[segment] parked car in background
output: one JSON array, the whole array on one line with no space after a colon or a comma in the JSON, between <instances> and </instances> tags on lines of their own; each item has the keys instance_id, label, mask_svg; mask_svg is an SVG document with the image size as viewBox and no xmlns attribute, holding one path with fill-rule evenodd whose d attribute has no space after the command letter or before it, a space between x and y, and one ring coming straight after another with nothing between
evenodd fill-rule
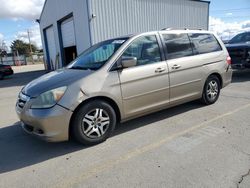
<instances>
[{"instance_id":1,"label":"parked car in background","mask_svg":"<svg viewBox=\"0 0 250 188\"><path fill-rule=\"evenodd\" d=\"M237 69L239 69L250 68L250 32L244 32L246 33L241 33L232 38L226 45L228 51L232 60L232 68Z\"/></svg>"},{"instance_id":2,"label":"parked car in background","mask_svg":"<svg viewBox=\"0 0 250 188\"><path fill-rule=\"evenodd\" d=\"M10 65L6 65L0 64L0 81L2 78L3 80L5 76L9 76L13 74L14 72Z\"/></svg>"},{"instance_id":3,"label":"parked car in background","mask_svg":"<svg viewBox=\"0 0 250 188\"><path fill-rule=\"evenodd\" d=\"M81 143L89 145L100 143L109 137L118 122L122 122L154 112L190 101L200 99L205 105L211 105L218 100L221 89L231 83L232 74L230 57L222 41L212 33L207 31L185 30L162 30L117 38L101 42L91 47L84 52L66 68L52 72L33 81L24 87L20 93L16 105L16 110L25 131L48 141L61 141L68 140L71 135Z\"/></svg>"}]
</instances>

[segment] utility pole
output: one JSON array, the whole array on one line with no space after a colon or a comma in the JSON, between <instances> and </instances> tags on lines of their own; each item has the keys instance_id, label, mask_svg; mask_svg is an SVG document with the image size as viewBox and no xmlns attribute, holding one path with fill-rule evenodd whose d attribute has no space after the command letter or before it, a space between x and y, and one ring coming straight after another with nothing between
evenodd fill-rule
<instances>
[{"instance_id":1,"label":"utility pole","mask_svg":"<svg viewBox=\"0 0 250 188\"><path fill-rule=\"evenodd\" d=\"M32 64L34 64L33 54L32 49L30 37L30 32L28 29L27 31L29 43L30 51L31 56Z\"/></svg>"}]
</instances>

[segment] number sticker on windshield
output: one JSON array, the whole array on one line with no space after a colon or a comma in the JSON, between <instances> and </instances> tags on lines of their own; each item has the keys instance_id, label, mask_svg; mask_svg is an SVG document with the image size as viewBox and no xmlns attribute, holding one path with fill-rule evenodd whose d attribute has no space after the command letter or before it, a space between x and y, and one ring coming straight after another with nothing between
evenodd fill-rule
<instances>
[{"instance_id":1,"label":"number sticker on windshield","mask_svg":"<svg viewBox=\"0 0 250 188\"><path fill-rule=\"evenodd\" d=\"M116 44L122 44L126 41L124 40L115 40L111 43Z\"/></svg>"}]
</instances>

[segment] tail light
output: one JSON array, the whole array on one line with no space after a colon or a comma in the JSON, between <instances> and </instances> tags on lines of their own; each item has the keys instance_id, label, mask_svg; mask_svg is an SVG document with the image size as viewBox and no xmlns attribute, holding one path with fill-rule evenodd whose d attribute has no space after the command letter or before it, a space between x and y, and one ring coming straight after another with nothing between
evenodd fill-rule
<instances>
[{"instance_id":1,"label":"tail light","mask_svg":"<svg viewBox=\"0 0 250 188\"><path fill-rule=\"evenodd\" d=\"M228 65L231 65L232 64L231 57L229 55L226 60Z\"/></svg>"}]
</instances>

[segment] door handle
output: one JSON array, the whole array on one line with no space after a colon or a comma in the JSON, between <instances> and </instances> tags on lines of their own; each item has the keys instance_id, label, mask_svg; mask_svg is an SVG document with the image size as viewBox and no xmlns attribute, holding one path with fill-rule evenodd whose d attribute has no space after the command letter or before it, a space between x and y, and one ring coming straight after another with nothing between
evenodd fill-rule
<instances>
[{"instance_id":1,"label":"door handle","mask_svg":"<svg viewBox=\"0 0 250 188\"><path fill-rule=\"evenodd\" d=\"M174 65L173 65L172 69L176 70L180 68L181 68L181 66L176 64Z\"/></svg>"},{"instance_id":2,"label":"door handle","mask_svg":"<svg viewBox=\"0 0 250 188\"><path fill-rule=\"evenodd\" d=\"M167 69L163 68L157 68L155 71L155 73L161 73L165 71Z\"/></svg>"}]
</instances>

